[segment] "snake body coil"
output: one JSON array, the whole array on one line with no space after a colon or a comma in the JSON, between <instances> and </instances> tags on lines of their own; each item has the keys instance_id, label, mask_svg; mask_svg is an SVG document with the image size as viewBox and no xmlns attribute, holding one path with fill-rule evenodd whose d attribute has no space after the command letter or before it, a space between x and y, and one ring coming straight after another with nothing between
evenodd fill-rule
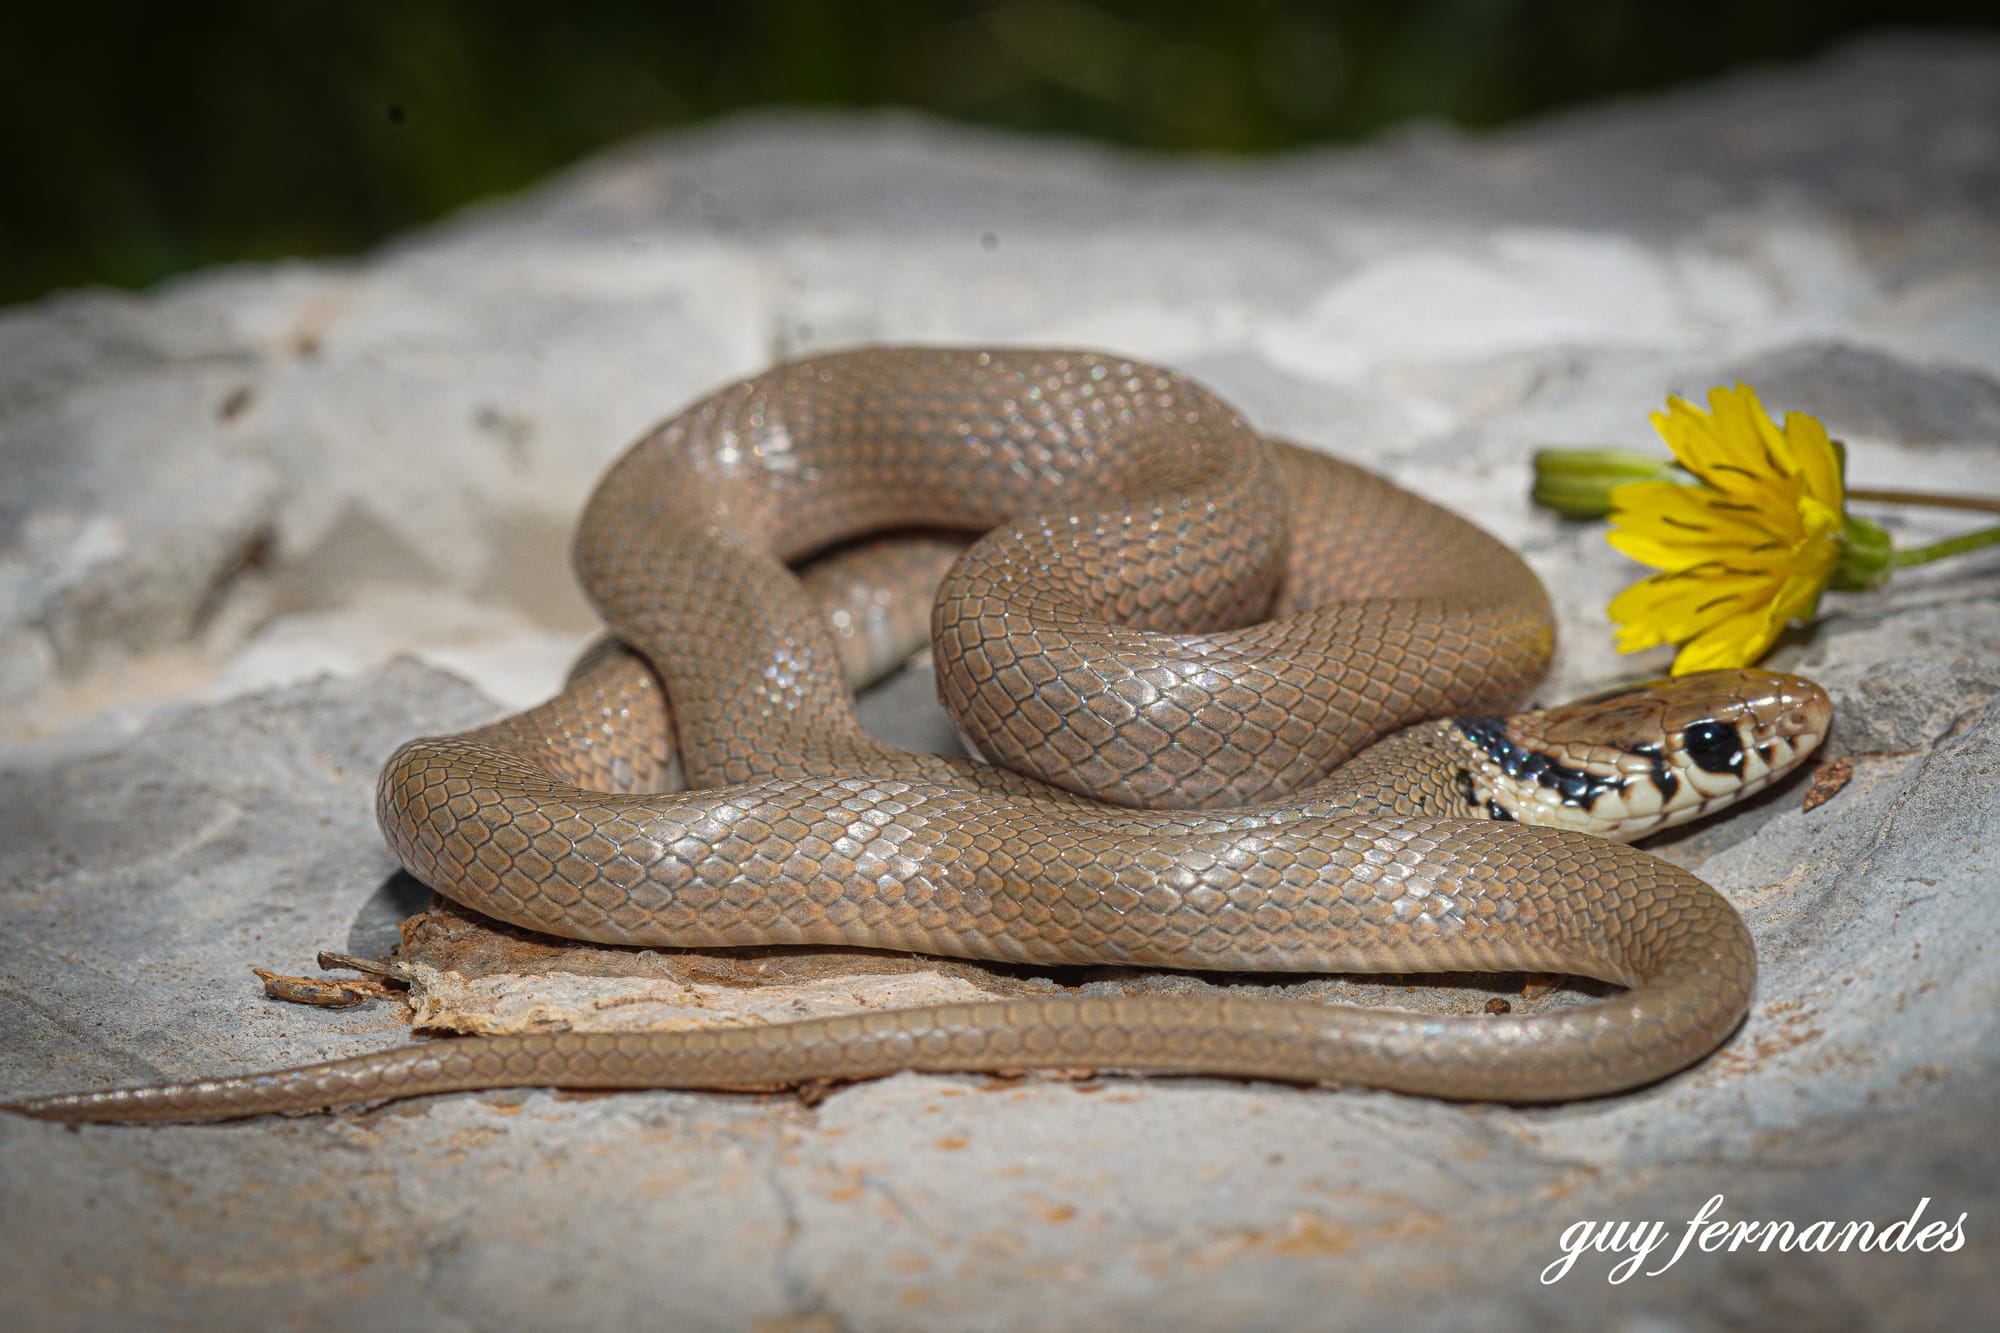
<instances>
[{"instance_id":1,"label":"snake body coil","mask_svg":"<svg viewBox=\"0 0 2000 1333\"><path fill-rule=\"evenodd\" d=\"M203 1118L495 1085L734 1087L923 1070L1085 1066L1367 1084L1450 1097L1545 1100L1617 1091L1675 1072L1713 1049L1745 1014L1756 970L1750 935L1727 902L1687 872L1602 838L1517 824L1450 745L1471 738L1502 768L1514 763L1499 730L1414 729L1348 763L1376 740L1428 717L1497 713L1542 675L1554 642L1547 597L1520 559L1467 523L1363 471L1256 436L1224 402L1172 372L1088 353L879 348L800 361L736 385L661 425L614 466L591 500L575 548L580 578L624 648L594 654L552 703L477 732L409 743L379 782L378 816L396 854L419 879L478 911L539 931L602 942L657 945L849 944L1022 962L1291 971L1533 970L1589 975L1631 988L1613 1001L1547 1015L1451 1017L1230 998L1065 998L934 1007L714 1032L469 1038L244 1079L45 1099L13 1108L63 1118ZM887 749L858 726L841 642L787 563L862 533L910 525L990 530L950 568L931 616L941 696L986 764ZM1794 721L1804 705L1780 692L1758 706ZM676 754L690 791L661 796Z\"/></svg>"}]
</instances>

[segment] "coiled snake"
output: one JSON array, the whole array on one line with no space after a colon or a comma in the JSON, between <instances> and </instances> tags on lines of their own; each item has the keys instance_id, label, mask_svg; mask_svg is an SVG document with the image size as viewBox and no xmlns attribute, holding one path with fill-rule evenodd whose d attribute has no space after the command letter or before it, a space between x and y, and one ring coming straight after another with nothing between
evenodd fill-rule
<instances>
[{"instance_id":1,"label":"coiled snake","mask_svg":"<svg viewBox=\"0 0 2000 1333\"><path fill-rule=\"evenodd\" d=\"M1256 436L1228 405L1182 375L1109 356L1026 350L871 349L792 362L718 393L645 436L602 480L579 528L576 569L623 648L594 653L553 703L474 733L408 743L379 782L379 821L409 871L466 906L532 929L601 942L693 946L792 943L868 945L1015 962L1287 971L1531 970L1589 975L1630 988L1613 1000L1545 1015L1455 1017L1222 997L1035 998L696 1032L517 1036L443 1041L280 1073L23 1101L10 1109L63 1119L202 1119L496 1085L739 1087L892 1072L1072 1066L1366 1084L1455 1098L1550 1100L1618 1091L1675 1072L1712 1050L1745 1014L1756 970L1749 932L1727 902L1689 873L1597 835L1521 823L1535 815L1633 838L1765 785L1811 750L1827 726L1827 699L1811 683L1759 673L1605 697L1583 708L1495 718L1542 675L1554 643L1546 594L1519 557L1460 519L1361 470ZM940 694L984 763L890 750L861 731L836 635L786 563L863 533L911 525L989 531L950 566L931 614ZM657 795L673 762L666 699L688 793Z\"/></svg>"}]
</instances>

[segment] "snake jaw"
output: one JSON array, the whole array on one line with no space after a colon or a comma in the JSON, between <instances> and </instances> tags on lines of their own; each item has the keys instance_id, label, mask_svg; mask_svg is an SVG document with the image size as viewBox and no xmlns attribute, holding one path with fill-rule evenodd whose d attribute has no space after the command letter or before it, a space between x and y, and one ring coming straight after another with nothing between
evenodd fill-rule
<instances>
[{"instance_id":1,"label":"snake jaw","mask_svg":"<svg viewBox=\"0 0 2000 1333\"><path fill-rule=\"evenodd\" d=\"M1666 708L1670 730L1668 748L1685 791L1679 803L1658 826L1664 828L1696 819L1761 792L1784 778L1822 743L1830 727L1833 705L1821 686L1803 678L1755 670L1701 673L1677 679L1686 683L1687 698L1672 700ZM1713 729L1725 731L1728 743L1718 747L1690 743ZM1700 695L1704 690L1713 690L1713 700Z\"/></svg>"}]
</instances>

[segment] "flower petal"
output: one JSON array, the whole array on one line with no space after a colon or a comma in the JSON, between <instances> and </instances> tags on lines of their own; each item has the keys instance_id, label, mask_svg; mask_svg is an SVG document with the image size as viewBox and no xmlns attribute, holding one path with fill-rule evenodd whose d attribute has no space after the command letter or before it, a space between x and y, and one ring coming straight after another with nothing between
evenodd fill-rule
<instances>
[{"instance_id":1,"label":"flower petal","mask_svg":"<svg viewBox=\"0 0 2000 1333\"><path fill-rule=\"evenodd\" d=\"M1729 567L1715 561L1684 570L1653 575L1632 585L1615 597L1606 609L1611 619L1620 624L1618 644L1621 653L1664 642L1683 642L1723 622L1736 618L1761 616L1783 576L1766 570Z\"/></svg>"},{"instance_id":2,"label":"flower petal","mask_svg":"<svg viewBox=\"0 0 2000 1333\"><path fill-rule=\"evenodd\" d=\"M1640 482L1617 487L1611 493L1613 511L1607 539L1612 546L1636 560L1661 569L1677 569L1736 552L1773 550L1797 541L1801 535L1796 512L1780 511L1774 514L1706 488L1663 482Z\"/></svg>"},{"instance_id":3,"label":"flower petal","mask_svg":"<svg viewBox=\"0 0 2000 1333\"><path fill-rule=\"evenodd\" d=\"M1824 574L1811 574L1800 572L1787 577L1773 595L1765 614L1773 638L1794 621L1810 619L1825 583Z\"/></svg>"},{"instance_id":4,"label":"flower petal","mask_svg":"<svg viewBox=\"0 0 2000 1333\"><path fill-rule=\"evenodd\" d=\"M1765 625L1758 615L1730 617L1683 644L1670 670L1676 675L1690 674L1701 671L1739 668L1753 664L1768 650L1778 631Z\"/></svg>"},{"instance_id":5,"label":"flower petal","mask_svg":"<svg viewBox=\"0 0 2000 1333\"><path fill-rule=\"evenodd\" d=\"M1669 398L1666 410L1650 413L1650 419L1657 432L1668 445L1681 465L1701 476L1707 461L1723 456L1709 414L1682 398L1675 396Z\"/></svg>"},{"instance_id":6,"label":"flower petal","mask_svg":"<svg viewBox=\"0 0 2000 1333\"><path fill-rule=\"evenodd\" d=\"M1674 674L1748 666L1761 659L1792 621L1810 618L1825 580L1794 574L1777 587L1760 610L1720 621L1684 644L1671 669Z\"/></svg>"},{"instance_id":7,"label":"flower petal","mask_svg":"<svg viewBox=\"0 0 2000 1333\"><path fill-rule=\"evenodd\" d=\"M1806 495L1837 514L1844 510L1844 489L1838 456L1823 424L1815 416L1793 411L1785 419L1784 432L1792 447Z\"/></svg>"},{"instance_id":8,"label":"flower petal","mask_svg":"<svg viewBox=\"0 0 2000 1333\"><path fill-rule=\"evenodd\" d=\"M1790 481L1797 475L1797 466L1783 432L1773 423L1753 388L1739 381L1732 389L1717 388L1711 391L1710 402L1718 423L1718 432L1748 457L1753 451L1761 457L1761 473L1772 480Z\"/></svg>"},{"instance_id":9,"label":"flower petal","mask_svg":"<svg viewBox=\"0 0 2000 1333\"><path fill-rule=\"evenodd\" d=\"M1670 398L1667 413L1652 413L1651 421L1683 465L1696 474L1705 484L1735 499L1768 507L1780 497L1763 447L1752 432L1728 429L1730 422L1703 412L1681 398Z\"/></svg>"}]
</instances>

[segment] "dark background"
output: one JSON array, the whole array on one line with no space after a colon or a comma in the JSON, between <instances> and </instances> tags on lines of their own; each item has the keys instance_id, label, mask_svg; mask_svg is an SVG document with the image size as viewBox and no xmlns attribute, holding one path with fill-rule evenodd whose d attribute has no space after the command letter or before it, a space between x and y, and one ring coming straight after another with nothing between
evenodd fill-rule
<instances>
[{"instance_id":1,"label":"dark background","mask_svg":"<svg viewBox=\"0 0 2000 1333\"><path fill-rule=\"evenodd\" d=\"M1798 60L1872 27L2000 27L2000 5L1959 0L1752 0L1748 3L1644 3L1639 0L1358 0L1319 4L1263 0L710 0L706 3L368 2L55 2L11 12L0 35L0 302L90 281L137 287L215 261L345 252L480 197L519 189L602 145L754 105L905 106L1027 132L1084 135L1158 150L1249 153L1359 137L1412 117L1486 127L1546 109L1686 83L1744 66Z\"/></svg>"}]
</instances>

